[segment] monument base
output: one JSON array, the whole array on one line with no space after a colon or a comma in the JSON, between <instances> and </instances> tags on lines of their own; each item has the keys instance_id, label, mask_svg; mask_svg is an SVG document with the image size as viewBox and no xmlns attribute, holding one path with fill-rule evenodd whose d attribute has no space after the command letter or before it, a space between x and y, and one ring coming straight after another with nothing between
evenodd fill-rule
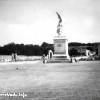
<instances>
[{"instance_id":1,"label":"monument base","mask_svg":"<svg viewBox=\"0 0 100 100\"><path fill-rule=\"evenodd\" d=\"M59 55L64 56L68 56L68 41L65 36L55 36L54 39L54 56L61 56Z\"/></svg>"},{"instance_id":2,"label":"monument base","mask_svg":"<svg viewBox=\"0 0 100 100\"><path fill-rule=\"evenodd\" d=\"M51 63L57 62L58 63L65 62L69 62L68 48L68 41L65 36L55 36L54 39L54 54L52 58L47 61L48 62L53 62Z\"/></svg>"},{"instance_id":3,"label":"monument base","mask_svg":"<svg viewBox=\"0 0 100 100\"><path fill-rule=\"evenodd\" d=\"M68 56L61 54L54 54L52 58L47 60L47 63L70 63L70 59L69 61Z\"/></svg>"}]
</instances>

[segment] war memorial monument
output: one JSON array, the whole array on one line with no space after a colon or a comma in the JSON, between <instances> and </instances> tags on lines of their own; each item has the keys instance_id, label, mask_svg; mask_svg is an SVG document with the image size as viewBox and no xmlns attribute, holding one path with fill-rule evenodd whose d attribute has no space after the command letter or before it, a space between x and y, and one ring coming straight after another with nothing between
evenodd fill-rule
<instances>
[{"instance_id":1,"label":"war memorial monument","mask_svg":"<svg viewBox=\"0 0 100 100\"><path fill-rule=\"evenodd\" d=\"M57 36L55 36L53 40L54 44L54 54L51 59L50 58L48 62L64 62L68 61L69 57L68 52L68 41L65 35L64 37L62 34L62 27L63 27L62 23L62 19L60 15L58 15L60 14L56 12L57 15L59 20L57 28Z\"/></svg>"}]
</instances>

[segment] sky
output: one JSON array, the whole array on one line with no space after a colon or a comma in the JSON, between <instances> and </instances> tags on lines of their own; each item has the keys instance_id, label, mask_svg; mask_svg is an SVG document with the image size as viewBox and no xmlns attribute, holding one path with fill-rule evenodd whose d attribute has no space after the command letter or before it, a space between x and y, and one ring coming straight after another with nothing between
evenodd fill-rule
<instances>
[{"instance_id":1,"label":"sky","mask_svg":"<svg viewBox=\"0 0 100 100\"><path fill-rule=\"evenodd\" d=\"M59 19L56 13L57 12L59 13L62 19L63 28L62 31L62 35L67 37L65 38L67 38L69 42L80 42L84 43L93 42L100 42L100 0L0 0L0 45L2 46L4 45L12 42L20 44L22 43L25 44L36 44L40 45L44 42L51 43L53 43L53 39L57 34L56 32Z\"/></svg>"}]
</instances>

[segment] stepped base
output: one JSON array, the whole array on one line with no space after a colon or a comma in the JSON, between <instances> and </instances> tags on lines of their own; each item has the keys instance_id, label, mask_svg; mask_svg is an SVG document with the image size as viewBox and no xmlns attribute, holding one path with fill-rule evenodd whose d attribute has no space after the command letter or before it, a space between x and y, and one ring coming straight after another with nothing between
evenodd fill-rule
<instances>
[{"instance_id":1,"label":"stepped base","mask_svg":"<svg viewBox=\"0 0 100 100\"><path fill-rule=\"evenodd\" d=\"M70 61L67 56L63 54L59 54L59 56L57 53L55 56L54 54L52 58L47 60L47 63L70 63Z\"/></svg>"},{"instance_id":2,"label":"stepped base","mask_svg":"<svg viewBox=\"0 0 100 100\"><path fill-rule=\"evenodd\" d=\"M49 59L51 60L47 60L47 63L70 63L70 60L55 60Z\"/></svg>"}]
</instances>

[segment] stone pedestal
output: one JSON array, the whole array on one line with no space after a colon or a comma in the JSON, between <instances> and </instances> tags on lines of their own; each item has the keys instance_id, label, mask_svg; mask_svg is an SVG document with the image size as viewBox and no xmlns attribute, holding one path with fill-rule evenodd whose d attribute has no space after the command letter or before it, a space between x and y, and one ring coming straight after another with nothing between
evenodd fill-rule
<instances>
[{"instance_id":1,"label":"stone pedestal","mask_svg":"<svg viewBox=\"0 0 100 100\"><path fill-rule=\"evenodd\" d=\"M68 59L68 41L65 36L55 36L54 39L54 56L66 56Z\"/></svg>"},{"instance_id":2,"label":"stone pedestal","mask_svg":"<svg viewBox=\"0 0 100 100\"><path fill-rule=\"evenodd\" d=\"M47 61L47 63L69 63L70 62L68 52L68 41L65 36L55 36L53 40L54 40L54 54L52 58Z\"/></svg>"}]
</instances>

